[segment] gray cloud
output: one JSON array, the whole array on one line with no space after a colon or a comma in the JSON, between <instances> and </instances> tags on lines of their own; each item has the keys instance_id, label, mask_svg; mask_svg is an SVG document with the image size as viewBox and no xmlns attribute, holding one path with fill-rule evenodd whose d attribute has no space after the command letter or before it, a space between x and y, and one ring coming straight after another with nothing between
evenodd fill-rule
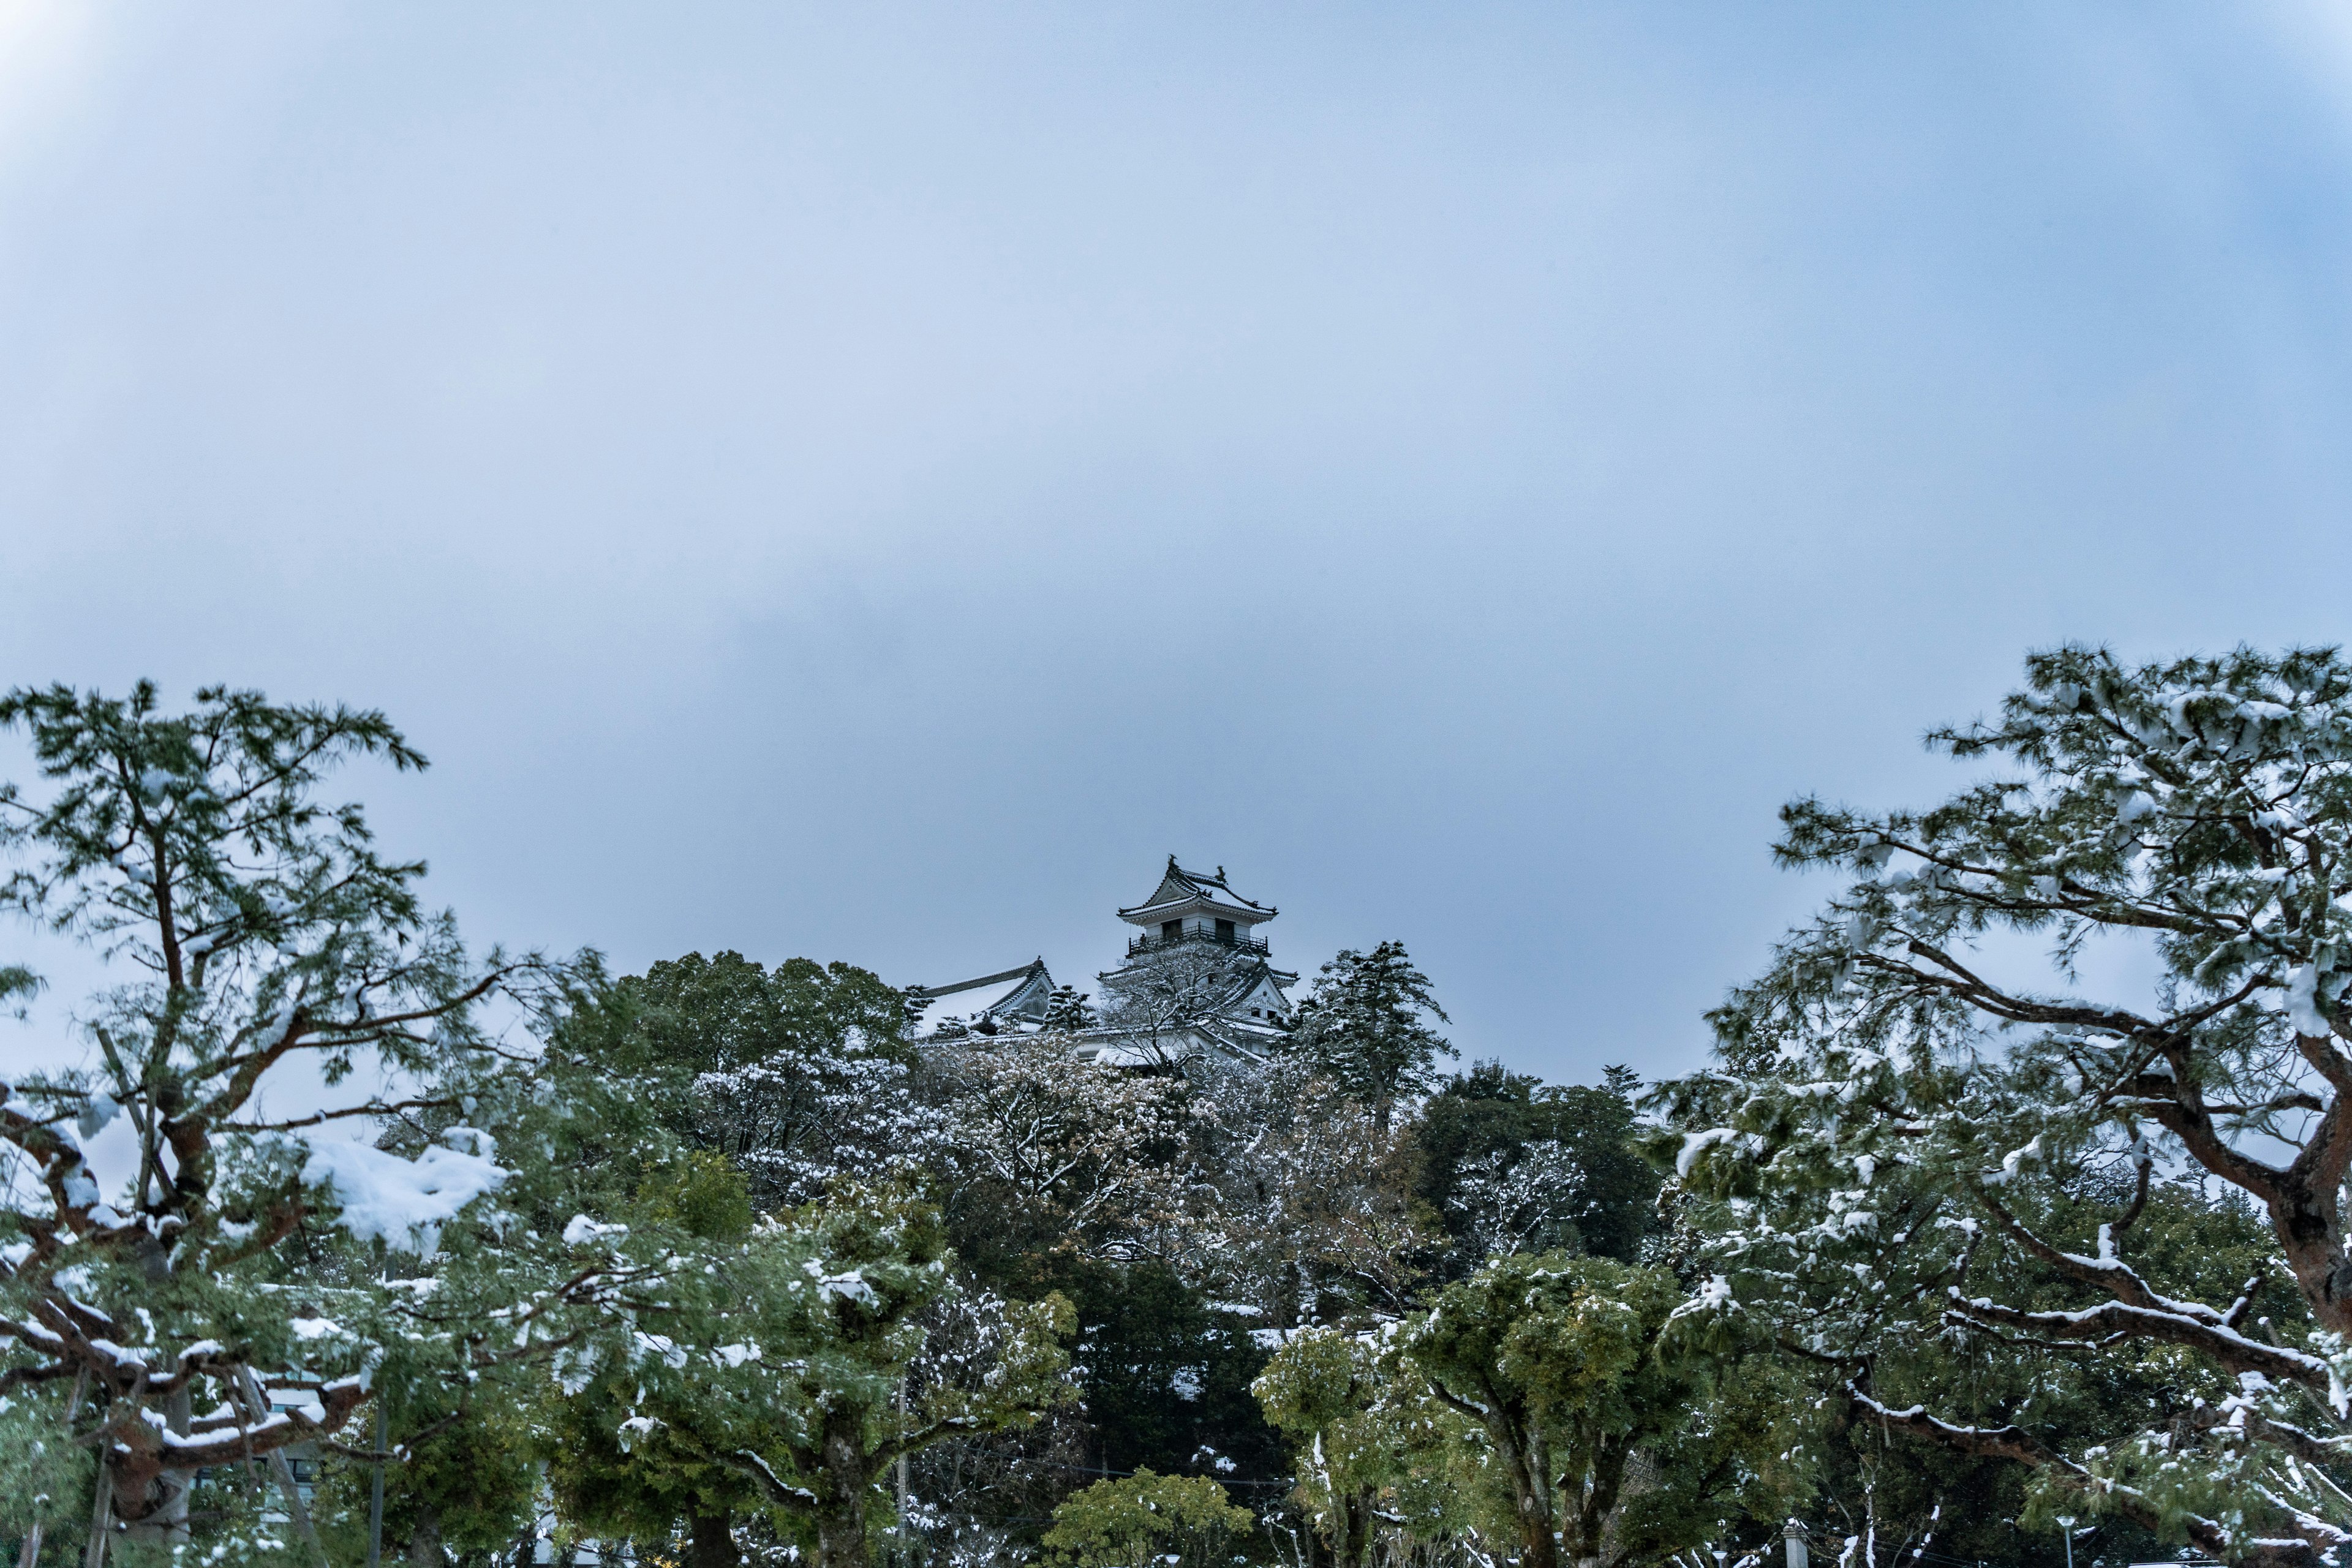
<instances>
[{"instance_id":1,"label":"gray cloud","mask_svg":"<svg viewBox=\"0 0 2352 1568\"><path fill-rule=\"evenodd\" d=\"M352 779L481 938L606 947L627 966L694 947L853 958L903 982L982 972L1041 952L1067 977L1106 963L1162 854L1216 863L1286 913L1267 933L1293 964L1396 935L1437 979L1466 1049L1557 1075L1687 1066L1704 1046L1700 1014L1811 896L1766 865L1774 807L1794 791L1913 799L1942 785L1917 731L1990 704L2027 646L2078 636L2137 651L2339 637L2346 536L2346 50L2315 13L2182 5L1918 13L1634 6L1431 8L435 10L142 11L80 41L70 94L0 80L0 667L11 679L221 679L386 706L441 764L420 782Z\"/></svg>"}]
</instances>

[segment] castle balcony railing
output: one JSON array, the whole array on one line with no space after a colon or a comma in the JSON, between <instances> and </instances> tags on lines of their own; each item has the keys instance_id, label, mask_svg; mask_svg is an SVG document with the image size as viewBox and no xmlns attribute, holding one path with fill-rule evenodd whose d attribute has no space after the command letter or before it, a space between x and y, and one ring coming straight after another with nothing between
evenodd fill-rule
<instances>
[{"instance_id":1,"label":"castle balcony railing","mask_svg":"<svg viewBox=\"0 0 2352 1568\"><path fill-rule=\"evenodd\" d=\"M1269 955L1270 950L1266 942L1238 933L1222 934L1211 930L1188 930L1172 936L1149 932L1132 938L1128 946L1128 956L1133 957L1149 952L1169 950L1184 944L1204 942L1261 956Z\"/></svg>"}]
</instances>

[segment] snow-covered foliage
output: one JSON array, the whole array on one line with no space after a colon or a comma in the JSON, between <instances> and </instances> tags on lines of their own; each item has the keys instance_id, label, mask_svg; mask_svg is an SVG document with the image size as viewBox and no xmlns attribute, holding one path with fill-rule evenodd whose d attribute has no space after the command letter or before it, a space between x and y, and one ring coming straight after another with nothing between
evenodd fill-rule
<instances>
[{"instance_id":1,"label":"snow-covered foliage","mask_svg":"<svg viewBox=\"0 0 2352 1568\"><path fill-rule=\"evenodd\" d=\"M1246 952L1211 942L1188 942L1140 953L1121 969L1105 976L1101 1024L1120 1032L1123 1045L1156 1066L1180 1066L1189 1031L1221 1019L1249 987L1264 962Z\"/></svg>"},{"instance_id":2,"label":"snow-covered foliage","mask_svg":"<svg viewBox=\"0 0 2352 1568\"><path fill-rule=\"evenodd\" d=\"M26 1076L0 1103L0 1147L7 1156L0 1248L0 1394L71 1384L71 1440L103 1455L95 1534L119 1521L138 1540L184 1542L195 1475L334 1435L387 1376L465 1377L577 1332L610 1279L601 1261L513 1237L495 1267L459 1261L432 1300L383 1281L365 1240L413 1254L435 1251L462 1215L480 1234L508 1223L489 1208L510 1176L485 1127L526 1125L539 1108L519 1062L536 1047L484 1028L480 1009L495 998L539 1008L559 998L567 973L536 956L469 958L449 917L426 913L415 895L422 867L380 857L358 806L320 805L312 791L330 769L355 755L420 768L422 759L378 713L272 706L252 693L201 690L191 712L165 716L144 684L121 700L55 688L0 695L0 725L28 731L44 786L0 785L0 847L14 858L0 906L93 944L123 979L84 1009L89 1067ZM342 1278L292 1275L286 1255L298 1237L314 1258L347 1248L357 1259ZM121 1180L102 1179L91 1152L119 1121L133 1147ZM467 1333L473 1312L505 1314L497 1346ZM322 1106L273 1120L262 1107L306 1093Z\"/></svg>"},{"instance_id":3,"label":"snow-covered foliage","mask_svg":"<svg viewBox=\"0 0 2352 1568\"><path fill-rule=\"evenodd\" d=\"M735 1157L763 1203L800 1204L821 1194L830 1184L845 1179L873 1180L913 1169L931 1153L940 1135L938 1119L909 1100L908 1068L901 1051L880 1046L853 1026L840 1041L793 1042L761 1058L699 1074L695 1078L696 1126L704 1141Z\"/></svg>"},{"instance_id":4,"label":"snow-covered foliage","mask_svg":"<svg viewBox=\"0 0 2352 1568\"><path fill-rule=\"evenodd\" d=\"M572 1032L585 1052L637 1085L647 1116L676 1136L726 1155L742 1173L761 1209L803 1204L837 1180L872 1182L907 1173L929 1157L940 1134L937 1116L912 1102L907 1049L898 1039L908 1008L905 994L856 966L792 959L769 968L733 952L668 960L619 984Z\"/></svg>"},{"instance_id":5,"label":"snow-covered foliage","mask_svg":"<svg viewBox=\"0 0 2352 1568\"><path fill-rule=\"evenodd\" d=\"M1545 1139L1511 1151L1490 1151L1465 1163L1456 1182L1454 1197L1467 1231L1480 1251L1488 1256L1554 1249L1577 1239L1577 1221L1597 1210L1599 1201L1589 1193L1588 1173L1575 1152L1557 1139Z\"/></svg>"},{"instance_id":6,"label":"snow-covered foliage","mask_svg":"<svg viewBox=\"0 0 2352 1568\"><path fill-rule=\"evenodd\" d=\"M330 1196L338 1208L340 1225L353 1237L429 1257L438 1251L441 1228L476 1199L499 1188L511 1173L496 1162L494 1140L475 1128L457 1126L412 1159L373 1145L329 1136L289 1134L307 1151L301 1168L301 1180Z\"/></svg>"},{"instance_id":7,"label":"snow-covered foliage","mask_svg":"<svg viewBox=\"0 0 2352 1568\"><path fill-rule=\"evenodd\" d=\"M1412 1132L1289 1061L1267 1068L1206 1065L1197 1074L1199 1164L1213 1206L1198 1232L1190 1265L1196 1277L1223 1296L1250 1302L1275 1324L1321 1321L1353 1310L1402 1310L1418 1277L1412 1260L1438 1241L1415 1207L1412 1189L1417 1157Z\"/></svg>"},{"instance_id":8,"label":"snow-covered foliage","mask_svg":"<svg viewBox=\"0 0 2352 1568\"><path fill-rule=\"evenodd\" d=\"M1201 1109L1185 1080L1077 1060L1065 1037L1036 1036L932 1052L932 1069L948 1125L940 1158L953 1194L1022 1211L1030 1221L1048 1220L1072 1248L1093 1258L1165 1256L1178 1249L1202 1206L1187 1156Z\"/></svg>"},{"instance_id":9,"label":"snow-covered foliage","mask_svg":"<svg viewBox=\"0 0 2352 1568\"><path fill-rule=\"evenodd\" d=\"M1715 1016L1720 1065L1658 1094L1685 1197L1712 1234L1687 1326L1725 1338L1767 1331L1843 1372L1858 1415L1964 1454L2009 1458L2033 1468L2039 1513L2117 1514L2230 1559L2338 1562L2347 1542L2346 1334L2352 1333L2352 1265L2342 1213L2352 1118L2352 668L2330 650L2194 658L2127 669L2103 650L2070 647L2035 657L1997 720L1934 733L1932 743L1990 772L1935 810L1871 814L1803 799L1784 811L1783 863L1844 872L1846 887ZM2268 1233L2268 1255L2242 1275L2149 1247L2149 1217L2167 1205L2167 1172L2238 1193ZM2147 1392L2146 1407L2088 1445L2066 1446L2046 1415L2085 1363ZM2018 1373L1968 1394L1904 1379L1937 1346ZM2085 983L2139 964L2152 984Z\"/></svg>"},{"instance_id":10,"label":"snow-covered foliage","mask_svg":"<svg viewBox=\"0 0 2352 1568\"><path fill-rule=\"evenodd\" d=\"M867 1559L869 1514L887 1511L880 1479L898 1458L950 1438L1026 1424L1068 1397L1063 1344L1071 1331L1069 1306L1057 1296L1032 1305L969 1298L948 1269L937 1214L902 1192L844 1186L824 1202L760 1222L743 1237L698 1248L701 1268L678 1271L667 1288L660 1333L640 1331L632 1348L583 1379L551 1479L574 1515L594 1522L634 1488L690 1486L697 1468L733 1478L751 1500L804 1526L824 1564L860 1564ZM925 1320L961 1300L974 1321L962 1352L931 1340Z\"/></svg>"},{"instance_id":11,"label":"snow-covered foliage","mask_svg":"<svg viewBox=\"0 0 2352 1568\"><path fill-rule=\"evenodd\" d=\"M1076 1035L1095 1026L1097 1016L1087 994L1066 984L1056 987L1049 998L1044 1026L1045 1032L1065 1035Z\"/></svg>"}]
</instances>

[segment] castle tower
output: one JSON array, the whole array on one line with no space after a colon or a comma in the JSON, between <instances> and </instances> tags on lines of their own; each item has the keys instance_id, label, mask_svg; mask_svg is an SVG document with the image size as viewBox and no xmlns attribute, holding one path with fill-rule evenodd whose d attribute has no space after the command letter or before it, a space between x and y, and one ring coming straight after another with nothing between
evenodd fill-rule
<instances>
[{"instance_id":1,"label":"castle tower","mask_svg":"<svg viewBox=\"0 0 2352 1568\"><path fill-rule=\"evenodd\" d=\"M1084 1048L1097 1060L1146 1068L1169 1068L1206 1055L1260 1063L1279 1048L1287 1033L1291 1009L1284 992L1298 977L1272 968L1267 943L1254 932L1278 912L1234 892L1221 866L1213 876L1187 870L1171 856L1157 887L1144 902L1117 910L1119 919L1137 928L1121 967L1097 976L1102 987L1102 1025L1086 1035Z\"/></svg>"},{"instance_id":2,"label":"castle tower","mask_svg":"<svg viewBox=\"0 0 2352 1568\"><path fill-rule=\"evenodd\" d=\"M1262 956L1268 954L1267 943L1253 935L1254 928L1276 918L1279 910L1242 898L1230 889L1222 865L1213 877L1184 870L1171 853L1159 887L1141 905L1118 910L1118 918L1143 930L1129 942L1129 958L1189 942L1208 942Z\"/></svg>"}]
</instances>

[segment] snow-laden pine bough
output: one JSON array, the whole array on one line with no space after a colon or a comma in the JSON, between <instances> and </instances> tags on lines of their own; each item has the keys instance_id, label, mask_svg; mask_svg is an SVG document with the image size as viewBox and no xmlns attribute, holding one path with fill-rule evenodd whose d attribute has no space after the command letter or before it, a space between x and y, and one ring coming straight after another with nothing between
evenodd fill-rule
<instances>
[{"instance_id":1,"label":"snow-laden pine bough","mask_svg":"<svg viewBox=\"0 0 2352 1568\"><path fill-rule=\"evenodd\" d=\"M2009 763L1930 812L1872 815L1802 799L1784 810L1783 864L1845 870L1849 886L1715 1015L1719 1064L1653 1097L1691 1215L1711 1231L1707 1282L1684 1310L1694 1331L1772 1333L1843 1380L1854 1416L1957 1453L2013 1460L2032 1471L2031 1522L2073 1514L2116 1514L2233 1562L2338 1563L2352 1530L2347 1385L2352 1355L2352 1263L2343 1214L2352 1116L2352 667L2332 650L2202 658L2127 670L2105 650L2070 647L2035 656L1999 720L1930 736L1953 756ZM2046 965L2019 938L2047 941Z\"/></svg>"},{"instance_id":2,"label":"snow-laden pine bough","mask_svg":"<svg viewBox=\"0 0 2352 1568\"><path fill-rule=\"evenodd\" d=\"M517 1170L499 1163L488 1128L544 1131L553 1116L534 1050L486 1026L483 1007L499 999L524 1013L558 1004L573 975L538 955L469 960L449 916L426 914L415 897L422 865L382 859L357 806L320 806L310 793L326 770L355 754L420 768L424 761L378 713L270 705L255 694L204 689L191 712L167 717L145 683L121 700L55 688L0 694L0 726L28 732L45 788L0 784L0 845L17 863L0 888L0 905L95 947L127 981L91 998L82 1016L92 1063L26 1077L0 1097L0 1390L73 1385L78 1441L97 1448L103 1468L93 1539L116 1523L142 1540L184 1541L197 1472L254 1465L301 1441L329 1446L388 1379L467 1383L487 1370L583 1342L659 1263L631 1264L604 1236L539 1237L516 1218ZM389 1264L440 1254L425 1279L384 1280ZM296 1237L331 1268L297 1264L284 1245ZM290 1097L316 1107L295 1118L269 1118ZM376 1080L375 1092L351 1092L354 1074Z\"/></svg>"}]
</instances>

